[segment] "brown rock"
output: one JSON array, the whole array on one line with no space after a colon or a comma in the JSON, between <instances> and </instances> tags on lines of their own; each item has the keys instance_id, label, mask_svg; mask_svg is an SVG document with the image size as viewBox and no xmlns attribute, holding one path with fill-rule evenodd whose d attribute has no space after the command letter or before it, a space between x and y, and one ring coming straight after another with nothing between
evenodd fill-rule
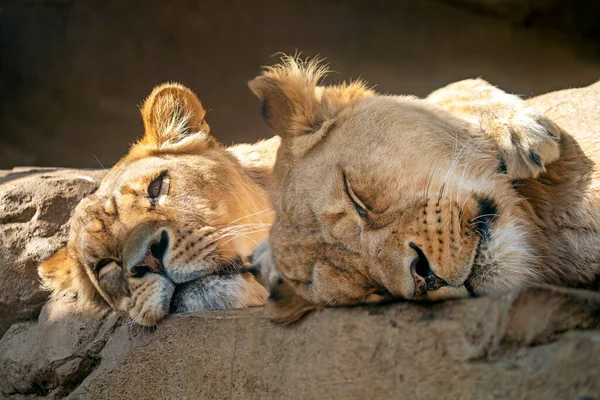
<instances>
[{"instance_id":1,"label":"brown rock","mask_svg":"<svg viewBox=\"0 0 600 400\"><path fill-rule=\"evenodd\" d=\"M36 318L48 294L40 289L36 266L65 243L68 230L67 223L73 209L80 199L96 190L98 184L105 172L78 170L21 168L10 171L0 171L0 275L0 336L16 321Z\"/></svg>"},{"instance_id":2,"label":"brown rock","mask_svg":"<svg viewBox=\"0 0 600 400\"><path fill-rule=\"evenodd\" d=\"M50 302L44 306L37 322L24 322L13 324L0 341L0 391L5 394L46 395L52 391L56 394L68 393L91 372L99 361L99 353L113 329L120 323L118 314L109 312L83 313L74 308L73 304L64 299L57 302Z\"/></svg>"},{"instance_id":3,"label":"brown rock","mask_svg":"<svg viewBox=\"0 0 600 400\"><path fill-rule=\"evenodd\" d=\"M329 398L357 399L374 398L529 399L574 398L578 395L600 395L600 382L597 378L600 367L600 293L539 289L502 296L425 305L406 303L381 306L326 310L310 316L299 324L288 328L272 324L262 318L260 311L207 312L194 315L179 315L169 318L153 332L126 333L126 327L119 328L99 356L116 360L105 368L104 362L72 393L75 398L99 398L124 399L137 397L172 398L277 398L296 399ZM528 322L513 330L513 319L525 317L521 308L523 302L529 303ZM545 315L539 316L538 311L557 298L559 304ZM568 313L579 315L566 326L555 322ZM534 341L522 341L520 337L535 337L539 331L546 332ZM127 351L123 351L123 341L129 345Z\"/></svg>"},{"instance_id":4,"label":"brown rock","mask_svg":"<svg viewBox=\"0 0 600 400\"><path fill-rule=\"evenodd\" d=\"M400 398L522 399L574 398L579 395L600 395L600 382L597 378L600 367L600 294L586 291L541 288L502 296L429 304L399 303L382 306L330 309L311 315L295 326L283 327L265 320L260 309L207 312L169 317L153 331L124 324L113 312L97 318L74 315L63 303L46 306L39 322L13 325L0 342L0 387L5 394L50 395L59 397L68 394L77 399L183 398L282 398L299 399L322 398Z\"/></svg>"}]
</instances>

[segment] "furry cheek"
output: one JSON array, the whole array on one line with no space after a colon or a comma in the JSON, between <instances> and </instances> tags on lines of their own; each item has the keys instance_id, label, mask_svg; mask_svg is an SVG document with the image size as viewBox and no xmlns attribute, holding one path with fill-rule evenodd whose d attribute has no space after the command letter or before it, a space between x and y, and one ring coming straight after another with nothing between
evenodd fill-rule
<instances>
[{"instance_id":1,"label":"furry cheek","mask_svg":"<svg viewBox=\"0 0 600 400\"><path fill-rule=\"evenodd\" d=\"M227 275L223 276L211 275L202 279L184 284L178 288L172 303L175 312L194 312L206 310L210 310L234 308L242 308L254 306L259 306L265 304L267 297L266 290L256 282L253 278L247 279L240 275Z\"/></svg>"},{"instance_id":2,"label":"furry cheek","mask_svg":"<svg viewBox=\"0 0 600 400\"><path fill-rule=\"evenodd\" d=\"M321 226L326 229L322 229L325 241L334 243L337 242L343 242L345 246L354 251L358 251L360 246L362 230L363 231L360 219L357 215L352 215L347 211L340 207L339 209L331 210L327 210L323 213L321 219L322 221Z\"/></svg>"},{"instance_id":3,"label":"furry cheek","mask_svg":"<svg viewBox=\"0 0 600 400\"><path fill-rule=\"evenodd\" d=\"M537 271L539 261L533 248L530 244L531 238L525 226L514 220L499 223L492 231L489 242L481 252L472 273L472 284L478 294L489 294L500 293L504 291L517 289L538 281Z\"/></svg>"}]
</instances>

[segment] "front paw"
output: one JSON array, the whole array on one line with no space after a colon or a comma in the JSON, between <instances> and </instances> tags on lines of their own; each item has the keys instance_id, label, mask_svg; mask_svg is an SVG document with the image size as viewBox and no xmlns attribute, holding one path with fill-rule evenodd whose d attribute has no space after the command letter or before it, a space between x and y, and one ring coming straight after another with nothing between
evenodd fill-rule
<instances>
[{"instance_id":1,"label":"front paw","mask_svg":"<svg viewBox=\"0 0 600 400\"><path fill-rule=\"evenodd\" d=\"M514 179L536 178L542 173L546 171L546 166L560 157L560 130L552 121L536 110L528 106L515 109L506 109L494 114L491 118L487 118L482 121L482 128L497 138L501 160L506 170L507 175Z\"/></svg>"}]
</instances>

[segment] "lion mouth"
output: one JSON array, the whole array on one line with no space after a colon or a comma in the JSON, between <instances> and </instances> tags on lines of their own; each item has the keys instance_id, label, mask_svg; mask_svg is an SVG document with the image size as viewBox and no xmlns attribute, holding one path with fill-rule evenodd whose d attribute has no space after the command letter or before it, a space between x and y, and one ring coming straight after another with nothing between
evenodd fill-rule
<instances>
[{"instance_id":1,"label":"lion mouth","mask_svg":"<svg viewBox=\"0 0 600 400\"><path fill-rule=\"evenodd\" d=\"M176 284L170 302L170 313L180 313L198 310L190 310L188 304L193 300L189 297L197 298L198 303L202 303L206 301L207 293L213 290L219 290L218 286L214 285L215 279L224 280L232 279L236 276L248 272L248 268L240 256L235 258L223 261L218 265L216 269L198 278L182 283Z\"/></svg>"},{"instance_id":2,"label":"lion mouth","mask_svg":"<svg viewBox=\"0 0 600 400\"><path fill-rule=\"evenodd\" d=\"M129 276L136 278L141 278L148 275L159 275L165 284L170 287L168 293L163 291L163 305L167 313L177 313L209 309L222 308L223 304L230 302L232 283L241 280L240 275L249 272L247 265L240 256L228 257L216 255L206 262L201 264L186 277L185 275L174 276L170 268L171 259L170 254L172 250L170 246L171 238L167 231L163 229L147 246L145 253L139 254L137 263L131 268Z\"/></svg>"}]
</instances>

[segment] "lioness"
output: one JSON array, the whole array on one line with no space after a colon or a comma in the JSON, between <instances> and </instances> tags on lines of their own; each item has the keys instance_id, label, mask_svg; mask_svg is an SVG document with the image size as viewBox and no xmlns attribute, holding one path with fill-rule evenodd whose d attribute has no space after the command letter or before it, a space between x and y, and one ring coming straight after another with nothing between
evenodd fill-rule
<instances>
[{"instance_id":1,"label":"lioness","mask_svg":"<svg viewBox=\"0 0 600 400\"><path fill-rule=\"evenodd\" d=\"M265 303L268 294L243 267L243 261L251 252L256 242L266 237L273 218L270 201L265 191L279 138L261 142L252 146L242 145L224 149L210 134L201 103L190 90L178 84L164 84L154 89L141 109L146 134L106 175L96 193L81 201L74 211L70 224L70 233L67 245L39 267L39 273L45 286L56 294L67 291L75 294L79 302L126 311L139 324L147 326L154 324L170 312L257 306Z\"/></svg>"},{"instance_id":2,"label":"lioness","mask_svg":"<svg viewBox=\"0 0 600 400\"><path fill-rule=\"evenodd\" d=\"M273 319L289 323L319 305L345 305L394 298L431 300L491 294L541 282L591 288L600 271L600 225L598 175L594 162L599 156L598 141L590 137L578 138L585 147L585 155L575 140L518 97L506 93L479 79L456 82L422 99L412 97L380 95L359 82L333 86L318 86L326 71L316 63L287 58L281 64L268 68L250 83L251 90L262 100L265 121L282 139L274 169L274 206L277 216L268 241L257 248L254 257L272 293L267 310Z\"/></svg>"}]
</instances>

